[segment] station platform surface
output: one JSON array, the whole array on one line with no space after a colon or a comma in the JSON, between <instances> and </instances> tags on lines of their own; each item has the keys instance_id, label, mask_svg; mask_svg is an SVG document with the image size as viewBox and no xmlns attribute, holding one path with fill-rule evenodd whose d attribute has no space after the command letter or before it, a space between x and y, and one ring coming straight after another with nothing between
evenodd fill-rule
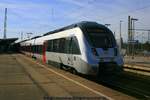
<instances>
[{"instance_id":1,"label":"station platform surface","mask_svg":"<svg viewBox=\"0 0 150 100\"><path fill-rule=\"evenodd\" d=\"M61 97L65 98L66 97L70 98L83 97L87 97L94 100L123 100L134 100L136 99L132 97L122 93L116 91L111 89L104 86L88 80L84 78L72 74L68 72L51 66L47 66L40 63L32 59L21 54L0 54L0 100L49 100L49 98L54 97Z\"/></svg>"}]
</instances>

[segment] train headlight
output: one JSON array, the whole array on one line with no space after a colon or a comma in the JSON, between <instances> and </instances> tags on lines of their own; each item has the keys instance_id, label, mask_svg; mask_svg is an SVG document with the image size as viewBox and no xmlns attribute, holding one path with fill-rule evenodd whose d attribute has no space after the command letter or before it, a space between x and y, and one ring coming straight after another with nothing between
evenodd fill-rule
<instances>
[{"instance_id":1,"label":"train headlight","mask_svg":"<svg viewBox=\"0 0 150 100\"><path fill-rule=\"evenodd\" d=\"M93 55L98 56L98 54L96 50L96 48L92 48L92 51Z\"/></svg>"},{"instance_id":2,"label":"train headlight","mask_svg":"<svg viewBox=\"0 0 150 100\"><path fill-rule=\"evenodd\" d=\"M104 58L100 58L100 62L104 62Z\"/></svg>"},{"instance_id":3,"label":"train headlight","mask_svg":"<svg viewBox=\"0 0 150 100\"><path fill-rule=\"evenodd\" d=\"M118 54L118 49L116 48L114 48L114 56L117 56Z\"/></svg>"}]
</instances>

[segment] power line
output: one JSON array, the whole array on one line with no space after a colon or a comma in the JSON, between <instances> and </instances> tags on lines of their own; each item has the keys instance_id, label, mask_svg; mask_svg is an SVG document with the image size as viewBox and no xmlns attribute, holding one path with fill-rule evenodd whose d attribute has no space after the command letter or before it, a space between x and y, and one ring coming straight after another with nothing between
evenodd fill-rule
<instances>
[{"instance_id":1,"label":"power line","mask_svg":"<svg viewBox=\"0 0 150 100\"><path fill-rule=\"evenodd\" d=\"M116 15L109 16L104 18L102 18L102 20L106 19L111 18L122 16L122 15L127 14L132 12L132 13L145 9L150 7L150 5L145 6L140 8L137 8L133 10L125 12L122 12Z\"/></svg>"}]
</instances>

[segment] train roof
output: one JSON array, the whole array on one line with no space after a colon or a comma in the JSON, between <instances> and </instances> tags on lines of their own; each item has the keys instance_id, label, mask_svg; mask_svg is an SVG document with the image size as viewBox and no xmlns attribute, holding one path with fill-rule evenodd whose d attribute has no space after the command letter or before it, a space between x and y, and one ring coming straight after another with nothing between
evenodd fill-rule
<instances>
[{"instance_id":1,"label":"train roof","mask_svg":"<svg viewBox=\"0 0 150 100\"><path fill-rule=\"evenodd\" d=\"M18 40L17 43L19 43L27 41L38 38L43 37L41 36L36 36L34 37L33 37L29 39L21 40L22 41Z\"/></svg>"},{"instance_id":2,"label":"train roof","mask_svg":"<svg viewBox=\"0 0 150 100\"><path fill-rule=\"evenodd\" d=\"M86 30L90 27L91 28L108 28L103 25L96 22L88 21L82 21L74 24L72 24L71 25L58 29L57 29L53 31L48 32L42 36L38 36L28 39L20 41L19 43L31 40L45 36L56 33L62 31L75 28L75 27L79 27L82 31L88 31Z\"/></svg>"},{"instance_id":3,"label":"train roof","mask_svg":"<svg viewBox=\"0 0 150 100\"><path fill-rule=\"evenodd\" d=\"M103 28L101 27L105 28L103 27L107 28L103 25L102 24L98 24L97 22L83 21L82 22L76 23L62 28L54 30L55 31L51 31L43 35L44 36L51 34L52 34L62 31L69 29L76 28L74 27L79 27L83 30L84 30L88 27L99 27Z\"/></svg>"}]
</instances>

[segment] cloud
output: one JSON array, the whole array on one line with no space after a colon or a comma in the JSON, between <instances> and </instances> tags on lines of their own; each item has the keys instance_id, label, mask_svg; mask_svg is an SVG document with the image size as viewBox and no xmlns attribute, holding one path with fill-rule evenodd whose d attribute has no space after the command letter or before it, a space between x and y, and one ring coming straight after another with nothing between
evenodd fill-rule
<instances>
[{"instance_id":1,"label":"cloud","mask_svg":"<svg viewBox=\"0 0 150 100\"><path fill-rule=\"evenodd\" d=\"M75 22L78 22L83 20L94 21L104 24L106 23L110 23L112 27L110 27L113 32L115 31L118 37L119 29L119 20L123 20L122 27L123 34L126 38L127 36L127 18L129 14L133 17L139 18L139 20L136 24L136 27L149 28L149 16L150 18L149 11L150 9L148 8L142 10L138 10L138 8L140 8L150 5L150 1L146 0L142 1L142 0L94 0L19 0L21 1L15 0L1 0L0 5L0 13L4 14L4 8L7 7L8 9L8 33L12 33L17 35L18 33L22 31L27 32L42 33L71 24ZM0 16L1 24L0 22L0 27L3 27L3 22L4 16ZM138 11L133 11L136 10Z\"/></svg>"}]
</instances>

